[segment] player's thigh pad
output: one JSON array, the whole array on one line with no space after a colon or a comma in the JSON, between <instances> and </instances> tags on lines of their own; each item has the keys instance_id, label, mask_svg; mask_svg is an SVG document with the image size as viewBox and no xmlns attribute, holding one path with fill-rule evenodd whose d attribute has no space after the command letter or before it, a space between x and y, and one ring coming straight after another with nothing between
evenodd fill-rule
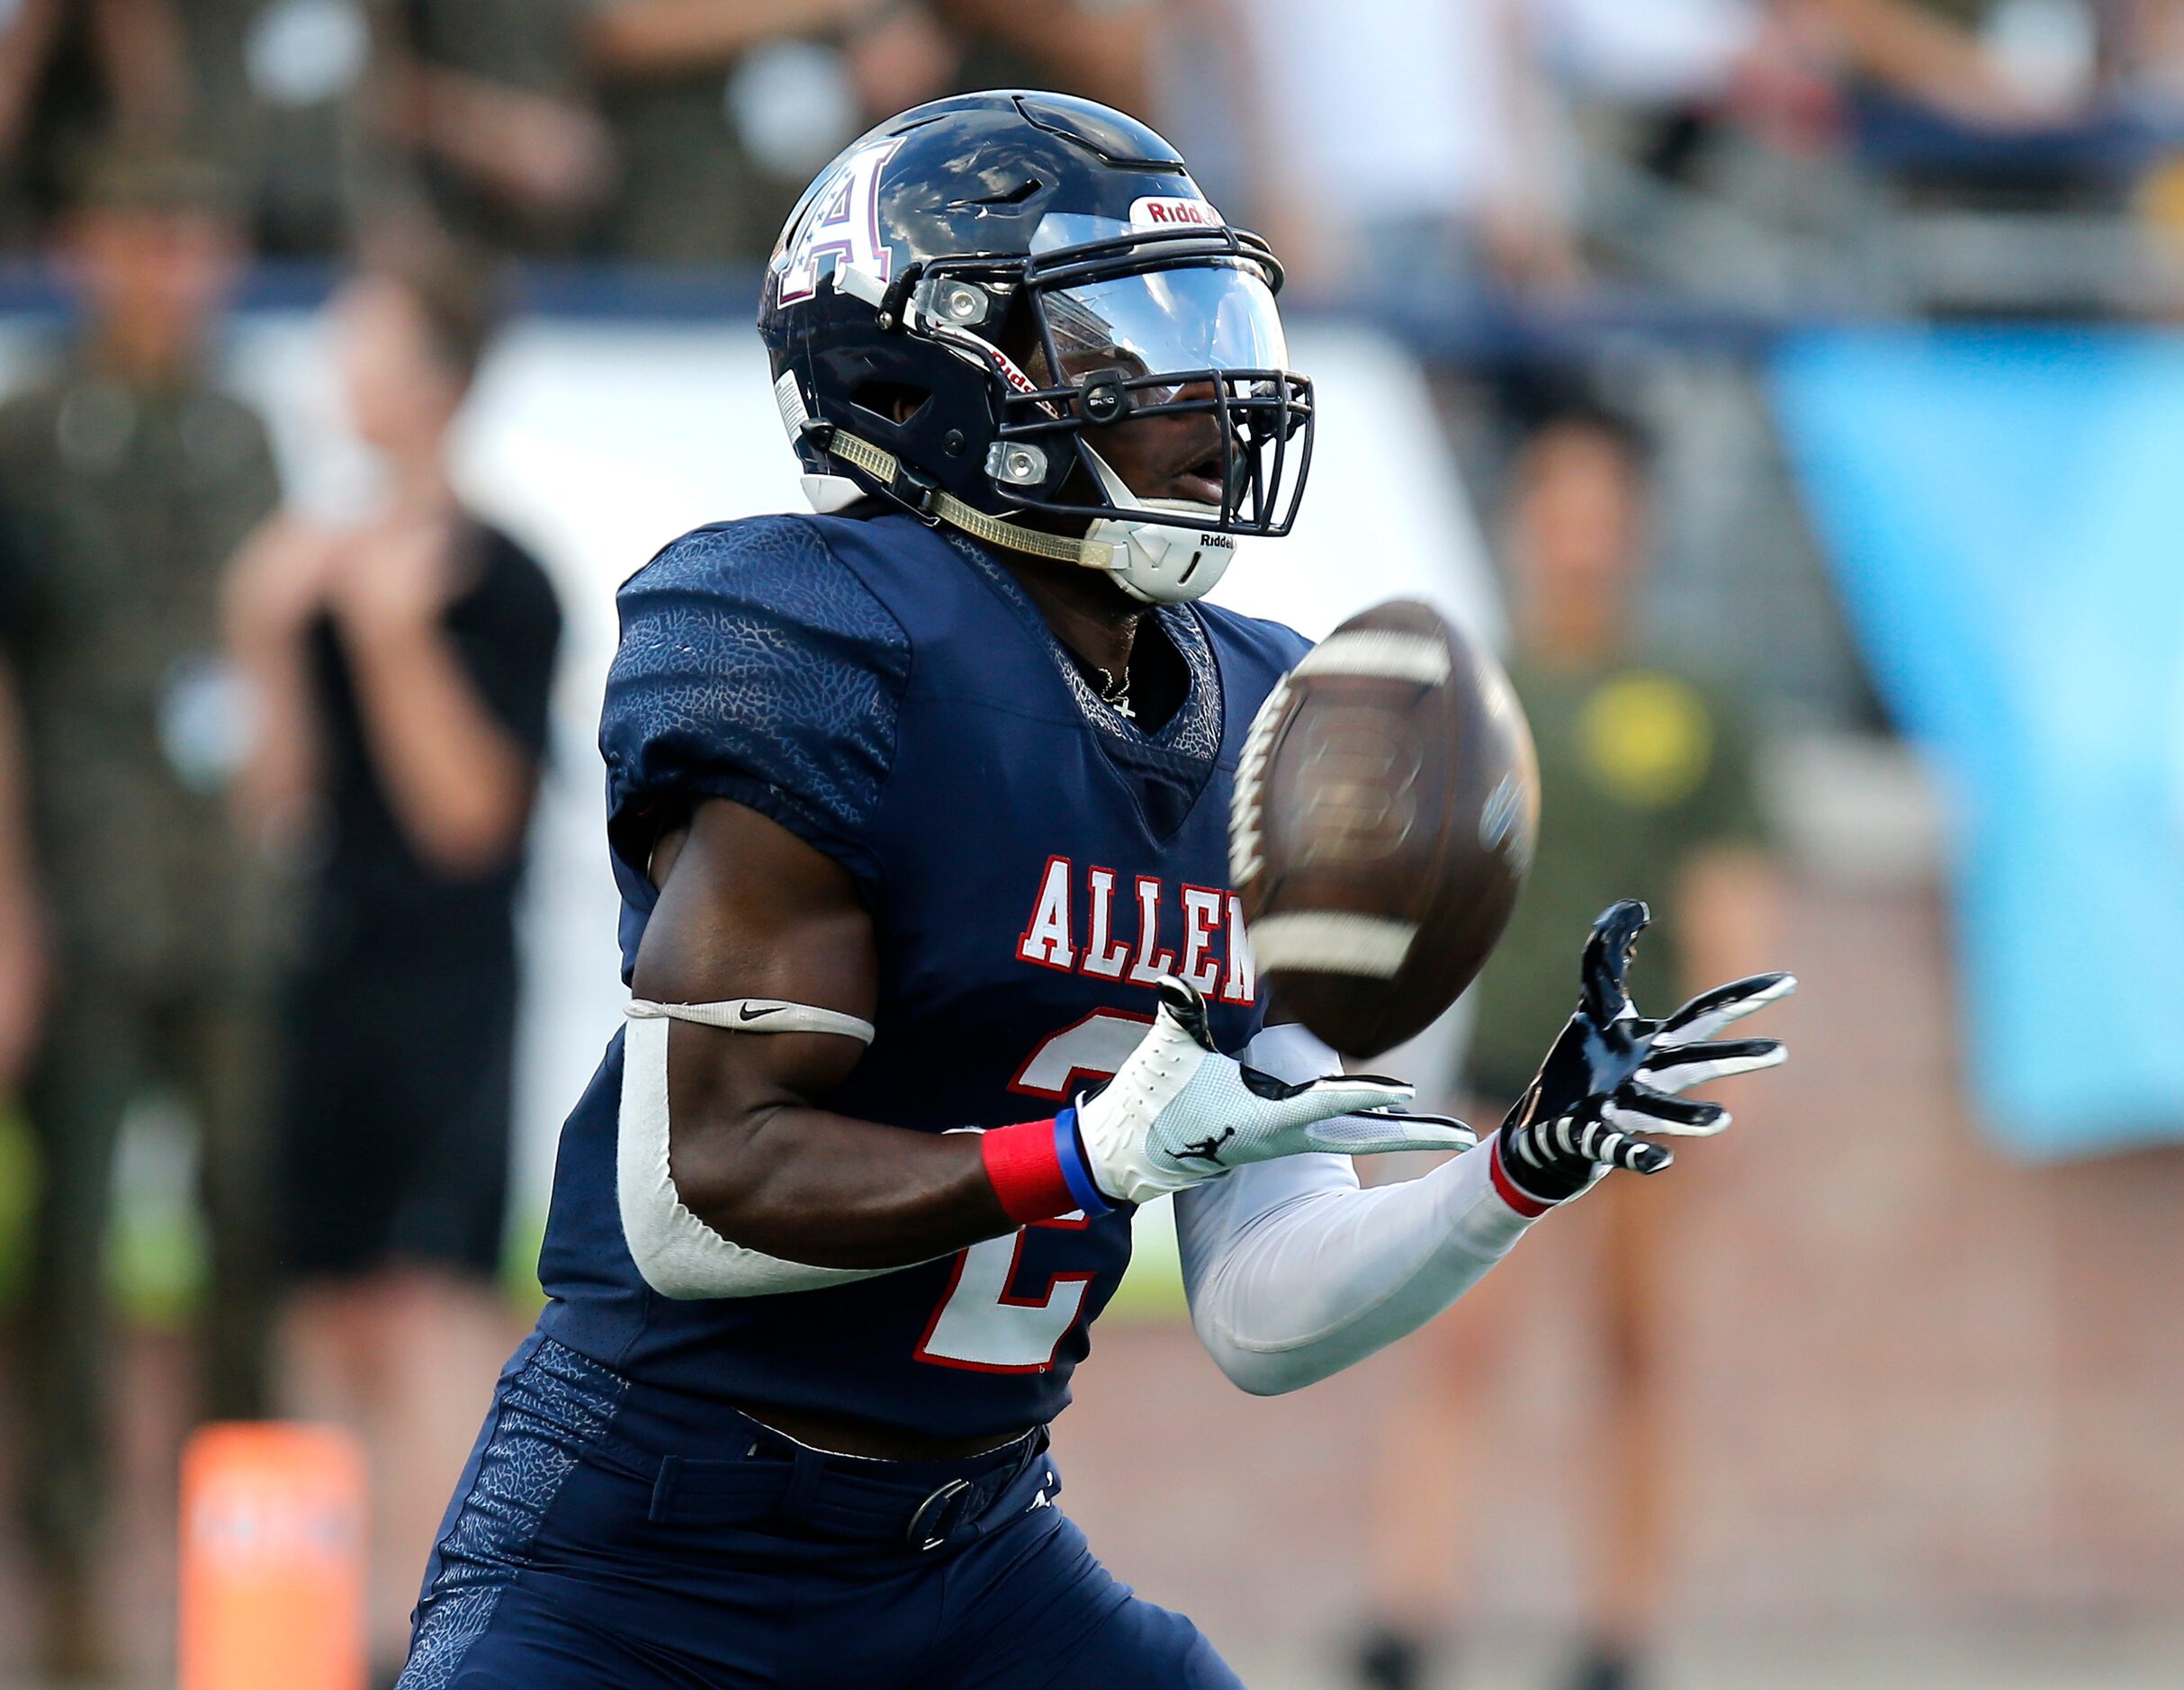
<instances>
[{"instance_id":1,"label":"player's thigh pad","mask_svg":"<svg viewBox=\"0 0 2184 1690\"><path fill-rule=\"evenodd\" d=\"M408 1661L396 1690L742 1690L762 1681L738 1662L685 1648L688 1605L662 1579L594 1582L571 1563L577 1547L596 1540L606 1552L645 1510L644 1485L585 1460L614 1420L622 1384L608 1371L535 1332L505 1367L481 1434L460 1479L427 1567Z\"/></svg>"},{"instance_id":2,"label":"player's thigh pad","mask_svg":"<svg viewBox=\"0 0 2184 1690\"><path fill-rule=\"evenodd\" d=\"M949 1573L950 1637L939 1669L919 1677L914 1690L1110 1690L1119 1686L1160 1686L1164 1690L1244 1690L1241 1682L1190 1619L1138 1598L1098 1562L1081 1531L1057 1510L1041 1510L1038 1516L975 1547Z\"/></svg>"},{"instance_id":3,"label":"player's thigh pad","mask_svg":"<svg viewBox=\"0 0 2184 1690\"><path fill-rule=\"evenodd\" d=\"M1173 1686L1177 1690L1244 1690L1242 1682L1189 1618L1132 1596L1099 1629L1068 1650L1056 1677L1038 1681L1045 1690L1110 1690L1114 1686L1139 1684Z\"/></svg>"},{"instance_id":4,"label":"player's thigh pad","mask_svg":"<svg viewBox=\"0 0 2184 1690\"><path fill-rule=\"evenodd\" d=\"M689 1662L670 1656L636 1639L587 1623L580 1603L571 1603L566 1591L544 1590L514 1581L501 1589L459 1654L442 1659L430 1654L414 1655L399 1683L398 1690L691 1690L699 1684L711 1690L759 1690L759 1679L739 1680L711 1672L701 1677Z\"/></svg>"}]
</instances>

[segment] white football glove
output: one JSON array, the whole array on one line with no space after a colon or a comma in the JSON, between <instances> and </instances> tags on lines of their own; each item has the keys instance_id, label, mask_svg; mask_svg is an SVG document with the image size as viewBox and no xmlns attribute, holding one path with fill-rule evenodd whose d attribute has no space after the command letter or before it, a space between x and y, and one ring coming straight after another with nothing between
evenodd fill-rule
<instances>
[{"instance_id":1,"label":"white football glove","mask_svg":"<svg viewBox=\"0 0 2184 1690\"><path fill-rule=\"evenodd\" d=\"M1449 1118L1404 1113L1398 1107L1415 1094L1408 1083L1372 1075L1338 1074L1294 1084L1244 1065L1214 1048L1202 995L1192 985L1170 976L1159 984L1160 1004L1153 1026L1109 1082L1077 1100L1076 1131L1092 1177L1103 1195L1137 1203L1205 1182L1240 1165L1308 1152L1371 1154L1407 1150L1460 1150L1477 1142L1472 1129Z\"/></svg>"}]
</instances>

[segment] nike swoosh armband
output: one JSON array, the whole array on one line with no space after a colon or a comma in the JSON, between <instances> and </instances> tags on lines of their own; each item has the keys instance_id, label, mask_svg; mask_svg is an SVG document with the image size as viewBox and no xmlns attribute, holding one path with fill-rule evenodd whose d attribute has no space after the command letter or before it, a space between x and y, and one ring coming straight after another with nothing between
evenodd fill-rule
<instances>
[{"instance_id":1,"label":"nike swoosh armband","mask_svg":"<svg viewBox=\"0 0 2184 1690\"><path fill-rule=\"evenodd\" d=\"M678 1020L728 1030L759 1033L816 1033L846 1036L869 1046L876 1035L872 1022L835 1011L775 999L738 999L706 1003L667 1003L634 998L623 1010L629 1020Z\"/></svg>"},{"instance_id":2,"label":"nike swoosh armband","mask_svg":"<svg viewBox=\"0 0 2184 1690\"><path fill-rule=\"evenodd\" d=\"M1007 1216L1022 1226L1080 1210L1089 1218L1108 1213L1113 1207L1093 1181L1078 1132L1075 1110L1070 1107L1053 1119L987 1130L980 1138L982 1157L990 1182Z\"/></svg>"}]
</instances>

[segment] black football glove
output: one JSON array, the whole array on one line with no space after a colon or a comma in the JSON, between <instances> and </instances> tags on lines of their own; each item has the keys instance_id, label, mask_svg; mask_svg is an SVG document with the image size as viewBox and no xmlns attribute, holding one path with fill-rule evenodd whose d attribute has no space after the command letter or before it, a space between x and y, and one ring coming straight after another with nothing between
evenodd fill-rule
<instances>
[{"instance_id":1,"label":"black football glove","mask_svg":"<svg viewBox=\"0 0 2184 1690\"><path fill-rule=\"evenodd\" d=\"M1624 1167L1649 1175L1671 1164L1672 1153L1640 1135L1712 1136L1730 1125L1730 1114L1716 1104L1685 1100L1676 1094L1703 1083L1779 1065L1787 1048L1775 1039L1714 1040L1713 1033L1794 991L1796 980L1786 972L1754 975L1704 992L1660 1021L1640 1018L1629 998L1624 979L1638 934L1650 920L1644 903L1623 899L1601 915L1584 950L1581 1003L1550 1049L1536 1077L1501 1126L1503 1169L1523 1192L1542 1202L1559 1202L1581 1191L1604 1167Z\"/></svg>"}]
</instances>

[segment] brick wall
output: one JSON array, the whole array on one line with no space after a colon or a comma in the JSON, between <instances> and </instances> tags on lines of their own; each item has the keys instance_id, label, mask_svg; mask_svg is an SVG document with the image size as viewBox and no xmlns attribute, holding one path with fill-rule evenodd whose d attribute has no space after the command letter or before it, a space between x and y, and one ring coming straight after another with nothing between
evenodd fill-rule
<instances>
[{"instance_id":1,"label":"brick wall","mask_svg":"<svg viewBox=\"0 0 2184 1690\"><path fill-rule=\"evenodd\" d=\"M1977 1625L2002 1618L2066 1625L2177 1618L2184 1595L2184 1152L2148 1153L2051 1170L2007 1164L1973 1136L1956 1086L1945 910L1925 886L1851 889L1811 883L1796 891L1787 947L1803 987L1775 1025L1796 1047L1790 1067L1762 1081L1728 1137L1694 1147L1679 1167L1666 1344L1679 1533L1670 1576L1675 1622L1699 1628ZM1119 1571L1266 1659L1344 1633L1357 1613L1368 1551L1362 1513L1381 1407L1398 1393L1434 1392L1433 1349L1415 1344L1294 1398L1264 1403L1233 1393L1182 1328L1103 1328L1058 1438L1071 1507ZM1578 1311L1597 1262L1575 1215L1547 1222L1488 1286L1506 1308L1459 1306L1443 1321L1498 1321L1519 1333L1486 1392L1499 1461L1485 1461L1472 1502L1466 1603L1487 1624L1561 1623L1572 1611L1572 1506L1586 1470L1576 1453L1601 1377ZM1451 1415L1451 1438L1483 1435Z\"/></svg>"}]
</instances>

